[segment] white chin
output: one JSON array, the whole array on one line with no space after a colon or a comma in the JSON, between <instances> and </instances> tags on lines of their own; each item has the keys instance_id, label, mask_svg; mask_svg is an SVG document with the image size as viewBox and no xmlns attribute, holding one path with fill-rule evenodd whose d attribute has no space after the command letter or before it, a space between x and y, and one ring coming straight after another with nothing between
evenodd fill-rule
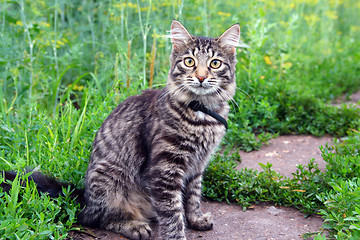
<instances>
[{"instance_id":1,"label":"white chin","mask_svg":"<svg viewBox=\"0 0 360 240\"><path fill-rule=\"evenodd\" d=\"M216 92L213 89L209 88L192 88L191 91L195 94L199 96L202 96L214 94Z\"/></svg>"}]
</instances>

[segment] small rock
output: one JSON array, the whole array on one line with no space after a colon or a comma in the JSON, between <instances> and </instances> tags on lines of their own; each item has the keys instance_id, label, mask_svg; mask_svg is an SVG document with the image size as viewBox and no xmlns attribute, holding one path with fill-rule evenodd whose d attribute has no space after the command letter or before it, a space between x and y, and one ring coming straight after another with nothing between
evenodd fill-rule
<instances>
[{"instance_id":1,"label":"small rock","mask_svg":"<svg viewBox=\"0 0 360 240\"><path fill-rule=\"evenodd\" d=\"M274 152L269 152L265 154L265 157L270 157L276 156L280 155L276 152L278 151L272 151Z\"/></svg>"},{"instance_id":2,"label":"small rock","mask_svg":"<svg viewBox=\"0 0 360 240\"><path fill-rule=\"evenodd\" d=\"M279 209L275 208L277 207L272 206L268 208L267 211L268 212L273 215L275 216L279 214L284 212L283 210Z\"/></svg>"}]
</instances>

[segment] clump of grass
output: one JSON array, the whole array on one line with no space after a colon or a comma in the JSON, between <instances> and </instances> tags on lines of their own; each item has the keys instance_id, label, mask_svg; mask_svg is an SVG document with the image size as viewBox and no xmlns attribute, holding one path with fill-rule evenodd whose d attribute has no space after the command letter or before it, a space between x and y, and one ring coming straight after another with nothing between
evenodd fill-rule
<instances>
[{"instance_id":1,"label":"clump of grass","mask_svg":"<svg viewBox=\"0 0 360 240\"><path fill-rule=\"evenodd\" d=\"M206 171L204 179L204 195L212 199L219 201L225 201L239 204L246 208L255 202L260 201L269 201L277 204L295 206L307 213L315 213L323 204L315 197L320 191L324 180L321 173L316 164L312 161L306 166L299 166L297 171L292 179L286 178L271 169L272 164L260 164L263 169L262 173L252 169L246 169L234 170L240 157L237 154L228 156L217 156L210 164Z\"/></svg>"},{"instance_id":2,"label":"clump of grass","mask_svg":"<svg viewBox=\"0 0 360 240\"><path fill-rule=\"evenodd\" d=\"M18 175L12 183L12 187L8 195L0 191L0 200L2 207L0 211L0 222L1 220L0 235L5 239L47 239L51 238L60 239L66 239L67 233L68 230L73 228L72 226L76 218L76 213L79 208L69 196L69 192L64 190L65 197L62 196L56 199L50 199L50 197L46 195L39 195L36 189L35 184L31 182L24 186L19 182L25 181L29 174L24 175ZM0 182L4 181L0 178Z\"/></svg>"}]
</instances>

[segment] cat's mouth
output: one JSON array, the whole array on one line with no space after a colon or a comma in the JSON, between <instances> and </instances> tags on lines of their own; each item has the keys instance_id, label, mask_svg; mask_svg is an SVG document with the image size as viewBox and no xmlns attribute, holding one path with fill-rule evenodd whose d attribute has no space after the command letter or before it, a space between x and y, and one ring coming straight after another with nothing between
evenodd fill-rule
<instances>
[{"instance_id":1,"label":"cat's mouth","mask_svg":"<svg viewBox=\"0 0 360 240\"><path fill-rule=\"evenodd\" d=\"M216 92L216 88L206 80L204 81L194 81L194 80L187 84L186 83L188 90L189 90L195 94L198 95L206 95L213 94Z\"/></svg>"},{"instance_id":2,"label":"cat's mouth","mask_svg":"<svg viewBox=\"0 0 360 240\"><path fill-rule=\"evenodd\" d=\"M210 95L216 93L216 89L215 88L211 86L207 86L202 84L203 85L192 86L190 87L190 91L197 95L201 95L199 96L206 95Z\"/></svg>"}]
</instances>

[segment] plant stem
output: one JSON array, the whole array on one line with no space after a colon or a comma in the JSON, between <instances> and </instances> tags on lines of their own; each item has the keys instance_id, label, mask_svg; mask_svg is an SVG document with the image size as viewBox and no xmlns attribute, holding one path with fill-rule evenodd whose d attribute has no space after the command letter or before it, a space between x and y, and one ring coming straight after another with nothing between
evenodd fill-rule
<instances>
[{"instance_id":1,"label":"plant stem","mask_svg":"<svg viewBox=\"0 0 360 240\"><path fill-rule=\"evenodd\" d=\"M58 90L59 84L55 84L59 81L59 69L57 53L57 48L56 50L57 42L57 9L58 5L57 0L55 0L54 13L54 41L52 44L54 55L55 66L56 74L56 78L54 82L53 83L52 89L54 96L54 102L53 113L55 116L56 106L57 106ZM56 89L53 88L56 87ZM55 94L54 92L55 90Z\"/></svg>"},{"instance_id":2,"label":"plant stem","mask_svg":"<svg viewBox=\"0 0 360 240\"><path fill-rule=\"evenodd\" d=\"M151 57L150 70L149 87L150 88L152 88L153 83L154 69L155 65L156 51L156 32L154 31L153 43L151 53Z\"/></svg>"},{"instance_id":3,"label":"plant stem","mask_svg":"<svg viewBox=\"0 0 360 240\"><path fill-rule=\"evenodd\" d=\"M131 41L128 41L128 45L127 60L127 81L126 86L128 90L130 86L130 64L131 48Z\"/></svg>"},{"instance_id":4,"label":"plant stem","mask_svg":"<svg viewBox=\"0 0 360 240\"><path fill-rule=\"evenodd\" d=\"M25 33L29 42L29 46L30 62L30 67L29 86L29 99L31 103L32 96L32 92L33 74L33 52L34 42L31 37L29 30L29 27L27 23L25 13L24 6L24 2L25 1L21 0L22 1L17 3L20 5L21 10L21 14L22 22L24 27Z\"/></svg>"},{"instance_id":5,"label":"plant stem","mask_svg":"<svg viewBox=\"0 0 360 240\"><path fill-rule=\"evenodd\" d=\"M146 80L146 61L147 43L147 36L150 28L148 26L149 22L149 18L151 9L151 5L152 1L150 0L149 0L149 4L145 26L143 26L141 14L141 12L139 0L137 0L137 5L139 21L143 39L143 53L144 57L143 64L143 85L145 86L147 81Z\"/></svg>"},{"instance_id":6,"label":"plant stem","mask_svg":"<svg viewBox=\"0 0 360 240\"><path fill-rule=\"evenodd\" d=\"M208 16L207 12L208 14L207 5L207 0L205 0L203 1L204 5L204 16L205 32L205 36L209 36L209 31L208 20Z\"/></svg>"}]
</instances>

